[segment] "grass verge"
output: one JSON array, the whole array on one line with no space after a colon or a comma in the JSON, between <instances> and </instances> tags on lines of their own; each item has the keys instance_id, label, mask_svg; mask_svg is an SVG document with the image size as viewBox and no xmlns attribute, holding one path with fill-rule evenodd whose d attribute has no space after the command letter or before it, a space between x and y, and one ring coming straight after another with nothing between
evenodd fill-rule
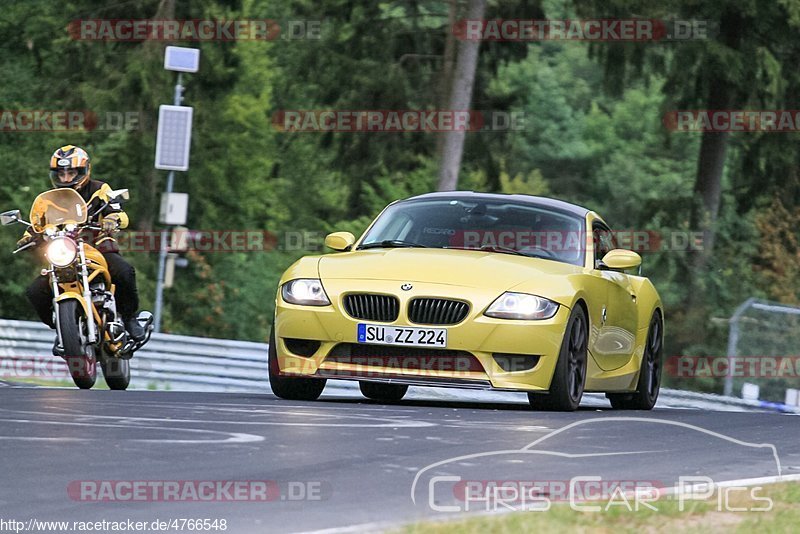
<instances>
[{"instance_id":1,"label":"grass verge","mask_svg":"<svg viewBox=\"0 0 800 534\"><path fill-rule=\"evenodd\" d=\"M751 490L728 492L726 507L724 497L720 505L719 492L708 501L686 501L682 512L676 496L665 496L654 503L657 512L644 507L638 511L630 511L627 506L609 505L609 501L593 502L605 511L588 513L573 510L567 503L554 503L550 510L484 515L466 520L425 522L411 525L399 531L408 534L438 534L456 532L460 534L563 533L587 532L612 533L725 533L736 532L745 534L760 533L784 533L797 532L800 527L800 481L760 486L752 497ZM762 512L731 511L735 508L757 509L766 507L762 497L771 498L773 505L771 510Z\"/></svg>"}]
</instances>

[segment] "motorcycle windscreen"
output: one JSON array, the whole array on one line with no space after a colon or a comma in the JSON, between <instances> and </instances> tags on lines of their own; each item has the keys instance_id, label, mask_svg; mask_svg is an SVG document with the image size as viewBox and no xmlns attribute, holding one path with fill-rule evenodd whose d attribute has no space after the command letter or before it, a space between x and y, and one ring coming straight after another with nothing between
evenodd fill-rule
<instances>
[{"instance_id":1,"label":"motorcycle windscreen","mask_svg":"<svg viewBox=\"0 0 800 534\"><path fill-rule=\"evenodd\" d=\"M65 188L47 191L39 195L34 201L31 209L30 220L36 232L42 232L45 227L52 225L60 226L68 224L81 224L86 222L88 214L87 205L81 196L73 189Z\"/></svg>"}]
</instances>

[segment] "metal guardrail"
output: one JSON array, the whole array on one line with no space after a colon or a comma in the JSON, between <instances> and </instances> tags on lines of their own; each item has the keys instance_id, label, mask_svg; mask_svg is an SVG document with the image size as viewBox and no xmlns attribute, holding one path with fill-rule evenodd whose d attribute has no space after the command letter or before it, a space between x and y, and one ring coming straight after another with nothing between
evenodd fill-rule
<instances>
[{"instance_id":1,"label":"metal guardrail","mask_svg":"<svg viewBox=\"0 0 800 534\"><path fill-rule=\"evenodd\" d=\"M185 389L214 391L269 392L267 358L269 345L262 343L186 336L157 333L131 360L131 384L129 389ZM0 379L32 379L43 382L71 382L65 361L52 355L54 331L42 324L33 322L0 319Z\"/></svg>"},{"instance_id":2,"label":"metal guardrail","mask_svg":"<svg viewBox=\"0 0 800 534\"><path fill-rule=\"evenodd\" d=\"M186 390L198 391L271 393L268 378L268 344L262 343L153 333L152 340L131 359L132 379L129 389ZM37 382L72 385L65 361L52 355L54 331L40 323L0 319L0 386L4 385L3 380L11 382L33 379ZM662 388L659 405L679 408L753 410L770 410L800 414L800 407L761 401L749 401L732 397ZM527 404L527 398L524 393L481 391L478 395L469 390L456 390L444 388L422 388L409 397L450 401L509 402L515 400ZM330 395L360 396L357 383L329 379L325 392ZM590 402L595 397L594 403L606 406L606 401L599 395L588 394L586 398Z\"/></svg>"}]
</instances>

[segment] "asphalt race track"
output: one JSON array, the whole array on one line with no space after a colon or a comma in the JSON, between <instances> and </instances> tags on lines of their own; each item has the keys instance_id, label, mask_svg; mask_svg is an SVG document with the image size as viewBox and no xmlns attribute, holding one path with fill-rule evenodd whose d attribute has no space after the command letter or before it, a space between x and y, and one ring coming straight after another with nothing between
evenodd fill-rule
<instances>
[{"instance_id":1,"label":"asphalt race track","mask_svg":"<svg viewBox=\"0 0 800 534\"><path fill-rule=\"evenodd\" d=\"M185 519L226 519L228 532L294 532L333 529L375 530L423 518L443 518L453 513L433 510L448 505L462 510L465 502L451 486L434 477L456 476L463 480L567 480L575 476L595 475L618 481L659 481L667 487L676 483L679 476L706 476L719 481L800 473L800 417L781 414L662 409L646 412L622 412L590 407L568 414L534 412L522 404L427 401L411 400L393 404L373 403L357 397L325 396L316 402L286 402L271 395L136 391L122 392L16 387L0 383L0 463L3 475L0 493L0 514L5 520L142 521ZM81 481L123 481L269 481L267 497L249 490L241 500L202 501L153 499L130 501L120 492L100 501L102 483L94 482L87 494Z\"/></svg>"}]
</instances>

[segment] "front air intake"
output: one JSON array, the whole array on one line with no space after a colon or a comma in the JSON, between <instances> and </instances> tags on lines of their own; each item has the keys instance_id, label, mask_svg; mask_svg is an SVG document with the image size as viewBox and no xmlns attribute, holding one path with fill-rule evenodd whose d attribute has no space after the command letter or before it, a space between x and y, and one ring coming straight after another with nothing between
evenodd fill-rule
<instances>
[{"instance_id":1,"label":"front air intake","mask_svg":"<svg viewBox=\"0 0 800 534\"><path fill-rule=\"evenodd\" d=\"M417 324L442 325L450 325L459 323L467 317L469 310L469 305L464 301L436 298L415 298L410 301L408 309L408 316L410 321Z\"/></svg>"},{"instance_id":2,"label":"front air intake","mask_svg":"<svg viewBox=\"0 0 800 534\"><path fill-rule=\"evenodd\" d=\"M392 322L396 320L399 314L399 300L395 297L390 295L372 294L349 294L344 297L344 308L347 314L356 319L380 322Z\"/></svg>"}]
</instances>

